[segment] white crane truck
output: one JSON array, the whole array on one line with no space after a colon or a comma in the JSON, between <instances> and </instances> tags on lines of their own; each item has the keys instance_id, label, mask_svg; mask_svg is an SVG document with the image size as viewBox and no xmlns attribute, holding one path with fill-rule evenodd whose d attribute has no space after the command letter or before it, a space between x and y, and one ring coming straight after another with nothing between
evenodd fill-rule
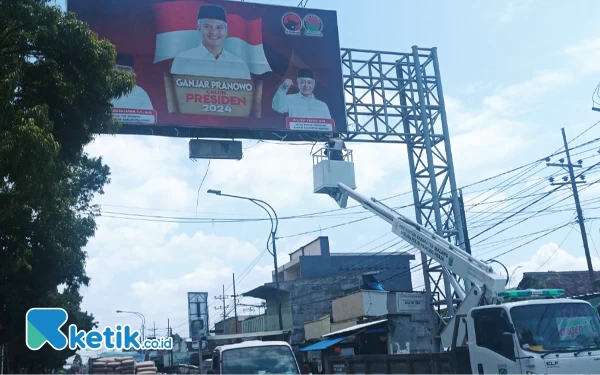
<instances>
[{"instance_id":1,"label":"white crane truck","mask_svg":"<svg viewBox=\"0 0 600 375\"><path fill-rule=\"evenodd\" d=\"M349 197L391 225L392 232L437 262L449 272L467 281L469 287L466 291L453 277L449 279L460 300L458 307L441 334L442 352L461 350L468 353L471 373L478 374L516 373L523 374L556 373L569 374L600 373L600 321L591 304L585 301L558 297L563 294L563 290L505 290L506 279L497 273L486 263L475 258L457 246L373 198L369 199L356 192L352 152L343 146L343 141L335 141L313 155L314 192L329 195L337 201L340 207L345 208ZM432 358L443 353L431 353Z\"/></svg>"}]
</instances>

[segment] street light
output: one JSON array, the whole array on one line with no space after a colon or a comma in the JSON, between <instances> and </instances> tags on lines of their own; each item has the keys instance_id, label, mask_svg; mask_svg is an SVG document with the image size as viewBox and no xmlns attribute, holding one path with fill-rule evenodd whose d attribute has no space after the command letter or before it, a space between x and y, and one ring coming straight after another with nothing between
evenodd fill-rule
<instances>
[{"instance_id":1,"label":"street light","mask_svg":"<svg viewBox=\"0 0 600 375\"><path fill-rule=\"evenodd\" d=\"M117 313L127 313L134 314L141 318L142 322L142 342L146 341L145 340L145 318L143 314L138 312L130 311L116 310Z\"/></svg>"},{"instance_id":2,"label":"street light","mask_svg":"<svg viewBox=\"0 0 600 375\"><path fill-rule=\"evenodd\" d=\"M271 254L274 260L276 290L276 301L278 313L279 329L283 330L282 314L281 307L281 301L279 281L276 246L276 234L278 226L278 218L276 213L272 206L271 206L266 202L258 199L234 195L224 194L219 190L209 189L206 193L222 196L240 199L248 200L265 210L269 216L271 223L271 231L270 235L272 242L273 251ZM266 208L260 204L261 203L269 207L273 214ZM273 221L273 215L275 219L275 225Z\"/></svg>"}]
</instances>

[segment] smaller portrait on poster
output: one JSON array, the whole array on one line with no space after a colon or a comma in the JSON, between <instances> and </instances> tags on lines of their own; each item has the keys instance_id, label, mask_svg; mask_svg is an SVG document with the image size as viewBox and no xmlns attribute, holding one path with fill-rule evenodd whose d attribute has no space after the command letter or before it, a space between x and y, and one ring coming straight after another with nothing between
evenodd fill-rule
<instances>
[{"instance_id":1,"label":"smaller portrait on poster","mask_svg":"<svg viewBox=\"0 0 600 375\"><path fill-rule=\"evenodd\" d=\"M121 122L128 124L156 124L157 117L148 93L141 87L136 84L133 89L129 94L113 100L113 116ZM135 73L134 60L133 56L127 55L118 55L116 59L115 70L131 73Z\"/></svg>"}]
</instances>

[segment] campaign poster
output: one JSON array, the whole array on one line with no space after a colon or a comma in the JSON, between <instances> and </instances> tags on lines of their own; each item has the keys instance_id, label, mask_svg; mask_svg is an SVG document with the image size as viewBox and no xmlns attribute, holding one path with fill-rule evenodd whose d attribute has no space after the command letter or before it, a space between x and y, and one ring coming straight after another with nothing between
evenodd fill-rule
<instances>
[{"instance_id":1,"label":"campaign poster","mask_svg":"<svg viewBox=\"0 0 600 375\"><path fill-rule=\"evenodd\" d=\"M187 292L188 304L189 337L193 339L200 339L205 338L208 334L209 321L208 310L208 293L204 292Z\"/></svg>"},{"instance_id":2,"label":"campaign poster","mask_svg":"<svg viewBox=\"0 0 600 375\"><path fill-rule=\"evenodd\" d=\"M555 312L556 325L558 329L560 341L573 341L577 340L579 336L583 335L585 337L591 337L594 332L594 327L592 323L593 317L589 315L589 311L582 306L584 305L574 304L571 306L566 306Z\"/></svg>"},{"instance_id":3,"label":"campaign poster","mask_svg":"<svg viewBox=\"0 0 600 375\"><path fill-rule=\"evenodd\" d=\"M276 139L282 139L282 134L327 134L345 132L347 128L342 71L336 11L259 4L239 1L207 0L69 0L67 10L73 12L102 39L107 39L117 47L116 69L135 73L136 85L131 93L113 101L113 115L124 124L124 133L136 128L219 129L220 134L248 138L269 138L269 134L277 132Z\"/></svg>"}]
</instances>

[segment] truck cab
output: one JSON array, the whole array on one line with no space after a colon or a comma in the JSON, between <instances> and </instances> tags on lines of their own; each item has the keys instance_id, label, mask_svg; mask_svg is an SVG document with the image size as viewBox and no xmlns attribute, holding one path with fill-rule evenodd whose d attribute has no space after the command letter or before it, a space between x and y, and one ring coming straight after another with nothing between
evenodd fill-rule
<instances>
[{"instance_id":1,"label":"truck cab","mask_svg":"<svg viewBox=\"0 0 600 375\"><path fill-rule=\"evenodd\" d=\"M492 373L496 374L511 373L534 374L549 373L585 373L594 368L600 368L600 319L589 302L563 298L546 300L530 300L478 307L471 309L463 321L467 327L466 338L472 370L475 374Z\"/></svg>"},{"instance_id":2,"label":"truck cab","mask_svg":"<svg viewBox=\"0 0 600 375\"><path fill-rule=\"evenodd\" d=\"M300 374L299 367L291 347L287 342L281 341L246 341L241 343L220 346L215 349L212 359L212 365L210 373L225 374Z\"/></svg>"}]
</instances>

